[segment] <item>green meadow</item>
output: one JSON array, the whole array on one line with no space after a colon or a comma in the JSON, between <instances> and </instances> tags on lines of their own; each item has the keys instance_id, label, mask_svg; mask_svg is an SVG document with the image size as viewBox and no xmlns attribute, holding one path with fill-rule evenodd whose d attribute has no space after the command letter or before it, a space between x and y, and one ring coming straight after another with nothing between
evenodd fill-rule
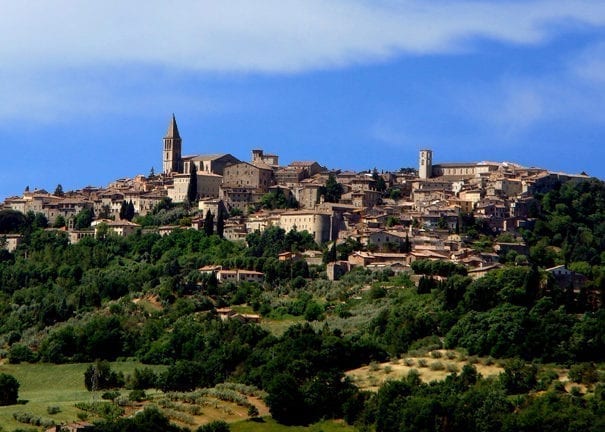
<instances>
[{"instance_id":1,"label":"green meadow","mask_svg":"<svg viewBox=\"0 0 605 432\"><path fill-rule=\"evenodd\" d=\"M84 385L84 372L89 364L85 363L55 365L51 364L31 364L24 363L16 365L8 364L0 364L0 373L6 373L14 376L20 382L19 397L20 404L0 407L0 431L12 431L18 428L30 430L33 426L17 422L13 417L14 412L27 412L40 417L51 419L56 423L78 421L78 413L82 412L73 406L79 402L89 402L101 400L101 392L94 393L87 391ZM237 416L231 415L224 415L225 419L230 423L232 432L252 432L260 430L268 432L352 432L354 428L339 421L324 421L308 426L287 426L279 424L268 416L258 421L247 420L237 421ZM133 373L135 368L150 367L162 370L163 366L155 366L143 365L137 362L115 362L111 364L112 370L120 371L127 375ZM49 414L48 407L59 407L60 411L55 414ZM198 427L189 425L193 431ZM34 427L40 431L42 427Z\"/></svg>"},{"instance_id":2,"label":"green meadow","mask_svg":"<svg viewBox=\"0 0 605 432\"><path fill-rule=\"evenodd\" d=\"M84 382L84 373L89 364L85 363L54 365L56 364L31 364L24 363L16 365L6 364L0 365L0 372L12 375L20 382L19 396L20 404L0 407L0 425L7 431L28 426L13 420L13 412L29 412L37 416L53 419L56 423L76 421L79 410L73 406L78 402L90 402L94 398L101 400L100 393L93 394L85 389ZM121 371L126 375L132 373L136 367L144 367L139 362L116 362L112 364L112 370ZM47 410L49 406L60 407L60 412L50 415Z\"/></svg>"}]
</instances>

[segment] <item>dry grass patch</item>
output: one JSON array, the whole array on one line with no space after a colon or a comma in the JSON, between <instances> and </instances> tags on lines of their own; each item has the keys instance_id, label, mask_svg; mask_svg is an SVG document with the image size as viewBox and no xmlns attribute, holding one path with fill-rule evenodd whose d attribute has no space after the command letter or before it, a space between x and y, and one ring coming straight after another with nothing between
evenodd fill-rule
<instances>
[{"instance_id":1,"label":"dry grass patch","mask_svg":"<svg viewBox=\"0 0 605 432\"><path fill-rule=\"evenodd\" d=\"M466 357L452 350L435 350L425 354L413 356L408 352L403 361L398 363L388 362L380 364L373 363L347 372L347 374L357 386L364 390L376 391L387 380L404 379L412 369L417 371L421 380L427 382L443 380L454 371L460 371L468 361L459 360ZM504 369L491 361L476 362L475 366L480 374L486 377L499 375Z\"/></svg>"}]
</instances>

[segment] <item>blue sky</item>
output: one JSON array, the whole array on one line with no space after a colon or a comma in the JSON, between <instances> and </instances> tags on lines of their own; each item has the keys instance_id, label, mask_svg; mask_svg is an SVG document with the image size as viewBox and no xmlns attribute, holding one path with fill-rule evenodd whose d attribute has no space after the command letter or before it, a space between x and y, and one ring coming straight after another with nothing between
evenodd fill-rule
<instances>
[{"instance_id":1,"label":"blue sky","mask_svg":"<svg viewBox=\"0 0 605 432\"><path fill-rule=\"evenodd\" d=\"M177 117L185 154L226 152L248 161L253 147L279 154L283 165L295 160L316 160L332 169L395 169L416 165L418 149L432 148L435 162L474 161L506 161L605 178L605 108L605 1L573 1L311 0L149 1L142 3L117 1L35 0L27 2L1 2L0 25L0 199L21 194L25 186L53 190L59 182L65 189L107 185L112 179L161 170L162 139L173 111Z\"/></svg>"}]
</instances>

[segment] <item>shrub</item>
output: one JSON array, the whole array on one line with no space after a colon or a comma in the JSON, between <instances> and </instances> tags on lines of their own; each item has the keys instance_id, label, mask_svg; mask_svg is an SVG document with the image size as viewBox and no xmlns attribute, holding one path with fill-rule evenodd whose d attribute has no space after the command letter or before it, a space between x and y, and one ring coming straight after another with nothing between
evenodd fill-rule
<instances>
[{"instance_id":1,"label":"shrub","mask_svg":"<svg viewBox=\"0 0 605 432\"><path fill-rule=\"evenodd\" d=\"M443 370L445 370L445 365L440 361L435 361L430 364L430 369L434 371Z\"/></svg>"},{"instance_id":2,"label":"shrub","mask_svg":"<svg viewBox=\"0 0 605 432\"><path fill-rule=\"evenodd\" d=\"M457 354L455 352L451 351L447 351L446 354L446 356L449 360L453 360L457 358Z\"/></svg>"},{"instance_id":3,"label":"shrub","mask_svg":"<svg viewBox=\"0 0 605 432\"><path fill-rule=\"evenodd\" d=\"M431 351L430 355L433 359L437 359L442 358L442 353L439 351Z\"/></svg>"},{"instance_id":4,"label":"shrub","mask_svg":"<svg viewBox=\"0 0 605 432\"><path fill-rule=\"evenodd\" d=\"M41 426L45 428L51 427L55 425L54 420L38 416L32 413L28 412L16 412L12 414L12 415L15 420L21 423L28 424L35 426Z\"/></svg>"},{"instance_id":5,"label":"shrub","mask_svg":"<svg viewBox=\"0 0 605 432\"><path fill-rule=\"evenodd\" d=\"M90 403L84 402L77 402L74 406L79 409L86 412L88 418L89 413L95 414L106 419L114 419L124 414L124 410L110 402L94 402Z\"/></svg>"},{"instance_id":6,"label":"shrub","mask_svg":"<svg viewBox=\"0 0 605 432\"><path fill-rule=\"evenodd\" d=\"M248 408L248 410L247 414L249 418L256 418L259 416L259 412L256 406L252 405L251 404Z\"/></svg>"},{"instance_id":7,"label":"shrub","mask_svg":"<svg viewBox=\"0 0 605 432\"><path fill-rule=\"evenodd\" d=\"M201 426L197 429L197 432L227 432L231 431L229 426L225 421L221 420L215 420L205 425Z\"/></svg>"},{"instance_id":8,"label":"shrub","mask_svg":"<svg viewBox=\"0 0 605 432\"><path fill-rule=\"evenodd\" d=\"M578 386L572 386L570 390L570 394L575 397L581 397L582 395L581 388Z\"/></svg>"},{"instance_id":9,"label":"shrub","mask_svg":"<svg viewBox=\"0 0 605 432\"><path fill-rule=\"evenodd\" d=\"M426 368L428 363L426 359L422 358L420 359L418 359L418 366L424 368L425 366Z\"/></svg>"},{"instance_id":10,"label":"shrub","mask_svg":"<svg viewBox=\"0 0 605 432\"><path fill-rule=\"evenodd\" d=\"M448 363L446 366L446 370L450 373L457 373L459 370L458 366L456 364L452 363Z\"/></svg>"},{"instance_id":11,"label":"shrub","mask_svg":"<svg viewBox=\"0 0 605 432\"><path fill-rule=\"evenodd\" d=\"M47 413L51 415L61 412L61 408L59 406L55 405L52 405L47 407Z\"/></svg>"},{"instance_id":12,"label":"shrub","mask_svg":"<svg viewBox=\"0 0 605 432\"><path fill-rule=\"evenodd\" d=\"M315 301L310 301L306 306L304 313L304 319L308 321L323 320L323 307Z\"/></svg>"},{"instance_id":13,"label":"shrub","mask_svg":"<svg viewBox=\"0 0 605 432\"><path fill-rule=\"evenodd\" d=\"M371 363L370 361L369 369L370 371L375 372L380 370L380 366L377 362L373 361Z\"/></svg>"},{"instance_id":14,"label":"shrub","mask_svg":"<svg viewBox=\"0 0 605 432\"><path fill-rule=\"evenodd\" d=\"M23 344L17 343L11 346L9 351L8 356L9 363L14 364L18 364L22 362L34 362L38 360L37 355L27 346Z\"/></svg>"},{"instance_id":15,"label":"shrub","mask_svg":"<svg viewBox=\"0 0 605 432\"><path fill-rule=\"evenodd\" d=\"M580 363L572 365L569 371L568 376L570 380L576 383L581 383L587 385L592 384L598 381L599 379L598 373L596 367L593 363Z\"/></svg>"},{"instance_id":16,"label":"shrub","mask_svg":"<svg viewBox=\"0 0 605 432\"><path fill-rule=\"evenodd\" d=\"M387 291L384 287L380 286L373 286L370 290L368 294L371 300L372 299L373 300L385 297L387 293Z\"/></svg>"},{"instance_id":17,"label":"shrub","mask_svg":"<svg viewBox=\"0 0 605 432\"><path fill-rule=\"evenodd\" d=\"M141 402L147 398L145 391L140 389L135 389L130 392L127 398L131 401Z\"/></svg>"},{"instance_id":18,"label":"shrub","mask_svg":"<svg viewBox=\"0 0 605 432\"><path fill-rule=\"evenodd\" d=\"M120 396L120 392L118 391L110 391L102 393L101 398L105 400L113 400L119 397Z\"/></svg>"},{"instance_id":19,"label":"shrub","mask_svg":"<svg viewBox=\"0 0 605 432\"><path fill-rule=\"evenodd\" d=\"M415 369L410 369L407 375L406 379L407 383L413 386L415 386L420 385L422 381L421 380L419 371Z\"/></svg>"},{"instance_id":20,"label":"shrub","mask_svg":"<svg viewBox=\"0 0 605 432\"><path fill-rule=\"evenodd\" d=\"M541 372L538 376L538 382L536 388L538 390L547 390L551 383L558 380L559 377L557 372L551 369L548 369Z\"/></svg>"}]
</instances>

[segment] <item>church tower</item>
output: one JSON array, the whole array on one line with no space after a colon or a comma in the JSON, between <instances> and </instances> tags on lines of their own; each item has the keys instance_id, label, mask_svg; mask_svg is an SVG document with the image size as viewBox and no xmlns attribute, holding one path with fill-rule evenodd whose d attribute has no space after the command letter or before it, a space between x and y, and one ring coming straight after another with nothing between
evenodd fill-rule
<instances>
[{"instance_id":1,"label":"church tower","mask_svg":"<svg viewBox=\"0 0 605 432\"><path fill-rule=\"evenodd\" d=\"M419 179L428 179L432 177L432 151L427 149L423 150L420 150L419 159Z\"/></svg>"},{"instance_id":2,"label":"church tower","mask_svg":"<svg viewBox=\"0 0 605 432\"><path fill-rule=\"evenodd\" d=\"M178 173L182 172L183 166L181 151L182 140L179 133L174 114L173 113L166 135L163 139L164 146L163 153L163 170L164 174L174 173Z\"/></svg>"}]
</instances>

